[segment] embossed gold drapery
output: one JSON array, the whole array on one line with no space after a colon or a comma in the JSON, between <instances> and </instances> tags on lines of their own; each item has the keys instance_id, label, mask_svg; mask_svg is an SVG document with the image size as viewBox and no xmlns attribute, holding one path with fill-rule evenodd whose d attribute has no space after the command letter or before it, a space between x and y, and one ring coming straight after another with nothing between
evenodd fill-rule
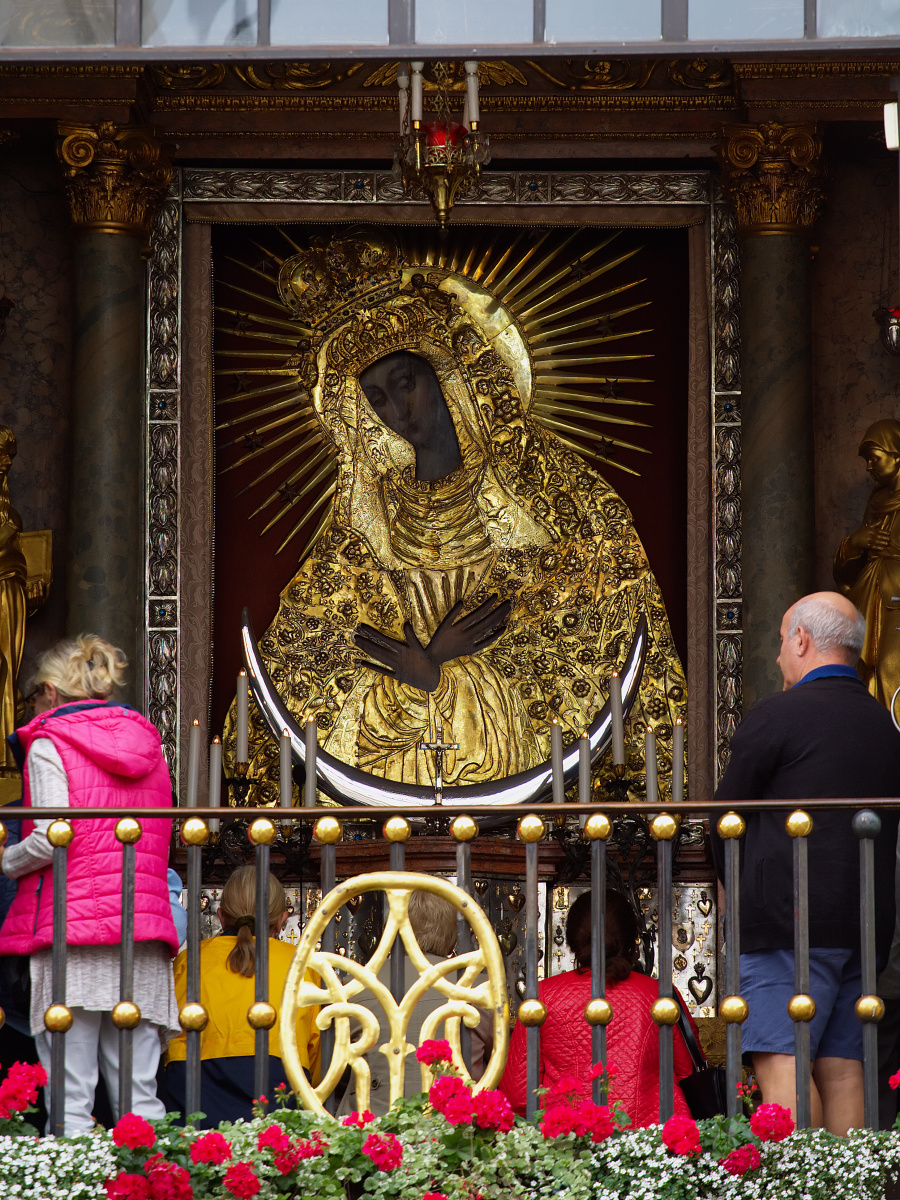
<instances>
[{"instance_id":1,"label":"embossed gold drapery","mask_svg":"<svg viewBox=\"0 0 900 1200\"><path fill-rule=\"evenodd\" d=\"M445 761L445 781L452 785L487 780L526 768L549 756L550 720L557 715L567 740L579 735L606 699L609 675L624 655L642 610L650 620L651 640L640 698L630 722L630 769L642 776L644 726L649 724L661 733L661 780L670 778L671 722L685 710L685 683L660 594L625 505L605 480L528 414L532 366L523 334L509 312L487 291L449 269L401 268L385 244L355 250L334 242L329 249L335 276L349 278L344 294L332 295L321 262L285 263L281 279L295 283L297 317L321 322L312 334L313 357L297 369L312 391L313 408L337 450L338 472L333 513L307 559L283 593L278 613L260 645L272 678L300 721L315 713L322 743L334 755L384 777L431 784L432 766L418 748L439 723L461 747ZM433 366L456 431L463 462L453 476L427 484L415 481L413 447L379 421L358 384L365 366L398 349L412 350ZM494 593L512 601L510 621L501 638L486 650L444 664L436 692L426 694L361 666L350 635L363 622L401 641L407 619L425 642L458 598L470 609ZM262 778L272 767L273 747L260 723L251 729L251 775Z\"/></svg>"}]
</instances>

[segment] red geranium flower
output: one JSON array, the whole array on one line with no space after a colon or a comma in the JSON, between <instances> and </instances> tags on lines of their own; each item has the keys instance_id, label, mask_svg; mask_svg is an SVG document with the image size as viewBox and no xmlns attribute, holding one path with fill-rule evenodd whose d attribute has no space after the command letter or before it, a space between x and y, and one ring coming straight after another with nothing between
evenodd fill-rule
<instances>
[{"instance_id":1,"label":"red geranium flower","mask_svg":"<svg viewBox=\"0 0 900 1200\"><path fill-rule=\"evenodd\" d=\"M758 1148L750 1142L730 1152L725 1158L719 1160L720 1164L726 1172L732 1175L741 1176L760 1166L761 1158Z\"/></svg>"},{"instance_id":2,"label":"red geranium flower","mask_svg":"<svg viewBox=\"0 0 900 1200\"><path fill-rule=\"evenodd\" d=\"M544 1100L545 1107L552 1107L554 1102L571 1102L575 1099L584 1095L585 1090L583 1082L576 1077L562 1076L548 1088Z\"/></svg>"},{"instance_id":3,"label":"red geranium flower","mask_svg":"<svg viewBox=\"0 0 900 1200\"><path fill-rule=\"evenodd\" d=\"M900 1069L894 1075L890 1077L889 1081L889 1085L892 1089L896 1090L900 1085Z\"/></svg>"},{"instance_id":4,"label":"red geranium flower","mask_svg":"<svg viewBox=\"0 0 900 1200\"><path fill-rule=\"evenodd\" d=\"M556 1105L545 1110L540 1125L541 1132L545 1139L560 1137L573 1132L575 1124L575 1113L569 1105Z\"/></svg>"},{"instance_id":5,"label":"red geranium flower","mask_svg":"<svg viewBox=\"0 0 900 1200\"><path fill-rule=\"evenodd\" d=\"M241 1161L231 1165L226 1172L224 1178L224 1185L237 1200L249 1200L261 1190L262 1185L250 1162Z\"/></svg>"},{"instance_id":6,"label":"red geranium flower","mask_svg":"<svg viewBox=\"0 0 900 1200\"><path fill-rule=\"evenodd\" d=\"M475 1104L471 1093L467 1088L462 1092L454 1095L449 1098L442 1109L443 1115L448 1122L453 1125L470 1124L475 1116Z\"/></svg>"},{"instance_id":7,"label":"red geranium flower","mask_svg":"<svg viewBox=\"0 0 900 1200\"><path fill-rule=\"evenodd\" d=\"M496 1130L504 1132L509 1131L514 1125L514 1116L512 1108L506 1096L498 1090L485 1090L474 1094L473 1099L475 1122L479 1128Z\"/></svg>"},{"instance_id":8,"label":"red geranium flower","mask_svg":"<svg viewBox=\"0 0 900 1200\"><path fill-rule=\"evenodd\" d=\"M269 1126L259 1133L257 1141L259 1151L269 1148L276 1152L283 1153L291 1148L291 1139L277 1123Z\"/></svg>"},{"instance_id":9,"label":"red geranium flower","mask_svg":"<svg viewBox=\"0 0 900 1200\"><path fill-rule=\"evenodd\" d=\"M440 1077L434 1082L429 1090L429 1102L436 1111L444 1113L447 1103L454 1097L469 1094L469 1090L460 1078L454 1075L446 1075Z\"/></svg>"},{"instance_id":10,"label":"red geranium flower","mask_svg":"<svg viewBox=\"0 0 900 1200\"><path fill-rule=\"evenodd\" d=\"M579 1136L590 1136L594 1143L599 1143L607 1139L615 1130L615 1123L608 1107L596 1105L591 1101L583 1101L575 1110L574 1132Z\"/></svg>"},{"instance_id":11,"label":"red geranium flower","mask_svg":"<svg viewBox=\"0 0 900 1200\"><path fill-rule=\"evenodd\" d=\"M43 1067L39 1064L16 1062L10 1068L6 1077L0 1085L0 1117L7 1118L14 1112L24 1112L37 1101L38 1088L47 1084L47 1076Z\"/></svg>"},{"instance_id":12,"label":"red geranium flower","mask_svg":"<svg viewBox=\"0 0 900 1200\"><path fill-rule=\"evenodd\" d=\"M150 1200L150 1183L144 1175L121 1173L114 1179L105 1181L105 1188L108 1200Z\"/></svg>"},{"instance_id":13,"label":"red geranium flower","mask_svg":"<svg viewBox=\"0 0 900 1200\"><path fill-rule=\"evenodd\" d=\"M371 1159L374 1164L379 1170L386 1171L393 1170L401 1164L403 1155L402 1145L392 1133L369 1135L362 1147L362 1153Z\"/></svg>"},{"instance_id":14,"label":"red geranium flower","mask_svg":"<svg viewBox=\"0 0 900 1200\"><path fill-rule=\"evenodd\" d=\"M764 1142L768 1141L779 1142L783 1140L793 1132L795 1124L788 1109L773 1103L763 1103L756 1110L750 1118L750 1128L754 1135Z\"/></svg>"},{"instance_id":15,"label":"red geranium flower","mask_svg":"<svg viewBox=\"0 0 900 1200\"><path fill-rule=\"evenodd\" d=\"M112 1138L117 1146L133 1149L154 1146L156 1139L154 1128L148 1121L132 1112L123 1115L112 1130Z\"/></svg>"},{"instance_id":16,"label":"red geranium flower","mask_svg":"<svg viewBox=\"0 0 900 1200\"><path fill-rule=\"evenodd\" d=\"M421 1063L429 1065L439 1062L452 1062L452 1049L448 1040L444 1039L432 1039L424 1041L416 1051L416 1059Z\"/></svg>"},{"instance_id":17,"label":"red geranium flower","mask_svg":"<svg viewBox=\"0 0 900 1200\"><path fill-rule=\"evenodd\" d=\"M160 1153L151 1157L144 1165L148 1173L151 1200L193 1200L193 1191L188 1170L174 1163L166 1161Z\"/></svg>"},{"instance_id":18,"label":"red geranium flower","mask_svg":"<svg viewBox=\"0 0 900 1200\"><path fill-rule=\"evenodd\" d=\"M436 1192L429 1192L423 1195L422 1200L448 1200L448 1197L444 1193Z\"/></svg>"},{"instance_id":19,"label":"red geranium flower","mask_svg":"<svg viewBox=\"0 0 900 1200\"><path fill-rule=\"evenodd\" d=\"M361 1128L376 1119L374 1115L370 1110L367 1109L362 1112L355 1111L343 1119L342 1124L345 1126L357 1127Z\"/></svg>"},{"instance_id":20,"label":"red geranium flower","mask_svg":"<svg viewBox=\"0 0 900 1200\"><path fill-rule=\"evenodd\" d=\"M215 1130L195 1140L192 1144L190 1150L191 1161L196 1164L206 1163L214 1165L218 1165L232 1158L233 1154L231 1145L223 1135Z\"/></svg>"},{"instance_id":21,"label":"red geranium flower","mask_svg":"<svg viewBox=\"0 0 900 1200\"><path fill-rule=\"evenodd\" d=\"M696 1124L691 1118L678 1115L674 1115L664 1123L662 1133L662 1140L669 1150L678 1155L689 1156L700 1154L702 1149Z\"/></svg>"}]
</instances>

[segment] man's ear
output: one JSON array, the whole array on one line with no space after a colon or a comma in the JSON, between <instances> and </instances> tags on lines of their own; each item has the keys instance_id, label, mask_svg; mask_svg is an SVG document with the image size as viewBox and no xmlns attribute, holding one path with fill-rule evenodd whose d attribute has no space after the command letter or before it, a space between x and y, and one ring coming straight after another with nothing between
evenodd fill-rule
<instances>
[{"instance_id":1,"label":"man's ear","mask_svg":"<svg viewBox=\"0 0 900 1200\"><path fill-rule=\"evenodd\" d=\"M797 655L804 656L813 646L813 642L805 628L799 625L797 636L798 640Z\"/></svg>"}]
</instances>

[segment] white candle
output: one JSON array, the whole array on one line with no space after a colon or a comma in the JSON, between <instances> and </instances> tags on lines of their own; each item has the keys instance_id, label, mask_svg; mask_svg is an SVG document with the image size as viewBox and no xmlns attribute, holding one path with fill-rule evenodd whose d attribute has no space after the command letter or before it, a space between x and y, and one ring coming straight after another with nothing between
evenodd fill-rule
<instances>
[{"instance_id":1,"label":"white candle","mask_svg":"<svg viewBox=\"0 0 900 1200\"><path fill-rule=\"evenodd\" d=\"M672 801L678 803L684 800L684 763L685 729L682 719L678 718L675 723L673 731L672 793Z\"/></svg>"},{"instance_id":2,"label":"white candle","mask_svg":"<svg viewBox=\"0 0 900 1200\"><path fill-rule=\"evenodd\" d=\"M397 77L399 98L399 106L400 128L401 135L407 132L409 99L409 75L404 64L400 66Z\"/></svg>"},{"instance_id":3,"label":"white candle","mask_svg":"<svg viewBox=\"0 0 900 1200\"><path fill-rule=\"evenodd\" d=\"M591 794L591 753L590 740L588 735L585 731L579 739L579 789L578 798L580 803L585 804L590 802ZM579 825L583 829L587 819L588 813L580 813L579 818Z\"/></svg>"},{"instance_id":4,"label":"white candle","mask_svg":"<svg viewBox=\"0 0 900 1200\"><path fill-rule=\"evenodd\" d=\"M216 736L210 746L209 751L209 794L208 803L211 808L221 807L222 748L221 740ZM209 822L210 832L217 833L219 830L220 822L218 818L212 818Z\"/></svg>"},{"instance_id":5,"label":"white candle","mask_svg":"<svg viewBox=\"0 0 900 1200\"><path fill-rule=\"evenodd\" d=\"M249 698L247 674L243 668L237 677L236 704L236 758L239 763L248 763L249 713Z\"/></svg>"},{"instance_id":6,"label":"white candle","mask_svg":"<svg viewBox=\"0 0 900 1200\"><path fill-rule=\"evenodd\" d=\"M412 61L411 66L412 71L411 82L411 121L423 121L423 77L424 61Z\"/></svg>"},{"instance_id":7,"label":"white candle","mask_svg":"<svg viewBox=\"0 0 900 1200\"><path fill-rule=\"evenodd\" d=\"M317 724L315 716L309 716L307 722L305 730L305 764L306 776L304 796L304 807L315 807L317 794L316 758L317 752Z\"/></svg>"},{"instance_id":8,"label":"white candle","mask_svg":"<svg viewBox=\"0 0 900 1200\"><path fill-rule=\"evenodd\" d=\"M291 744L289 731L284 728L280 741L280 807L290 809L293 805L293 790Z\"/></svg>"},{"instance_id":9,"label":"white candle","mask_svg":"<svg viewBox=\"0 0 900 1200\"><path fill-rule=\"evenodd\" d=\"M647 802L653 804L658 802L658 782L656 750L656 736L651 727L647 725L644 742L646 783L646 794Z\"/></svg>"},{"instance_id":10,"label":"white candle","mask_svg":"<svg viewBox=\"0 0 900 1200\"><path fill-rule=\"evenodd\" d=\"M466 92L469 120L476 123L480 121L478 86L478 61L466 61L464 64L466 76Z\"/></svg>"},{"instance_id":11,"label":"white candle","mask_svg":"<svg viewBox=\"0 0 900 1200\"><path fill-rule=\"evenodd\" d=\"M552 798L554 803L563 803L565 798L564 791L562 730L558 720L555 716L551 724L551 757L552 779Z\"/></svg>"},{"instance_id":12,"label":"white candle","mask_svg":"<svg viewBox=\"0 0 900 1200\"><path fill-rule=\"evenodd\" d=\"M622 703L621 682L618 672L613 672L610 682L610 696L612 715L612 739L613 761L615 766L625 766L624 735L624 724Z\"/></svg>"},{"instance_id":13,"label":"white candle","mask_svg":"<svg viewBox=\"0 0 900 1200\"><path fill-rule=\"evenodd\" d=\"M194 719L191 726L189 742L187 807L195 809L198 805L199 772L200 754L200 734L199 721Z\"/></svg>"}]
</instances>

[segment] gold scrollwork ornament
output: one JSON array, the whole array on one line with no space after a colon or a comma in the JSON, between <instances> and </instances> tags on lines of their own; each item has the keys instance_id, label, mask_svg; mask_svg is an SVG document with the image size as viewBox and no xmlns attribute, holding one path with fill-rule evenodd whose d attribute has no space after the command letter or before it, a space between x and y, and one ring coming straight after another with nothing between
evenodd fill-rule
<instances>
[{"instance_id":1,"label":"gold scrollwork ornament","mask_svg":"<svg viewBox=\"0 0 900 1200\"><path fill-rule=\"evenodd\" d=\"M723 173L723 186L734 208L740 232L745 235L776 234L799 234L808 232L817 219L824 196L825 169L822 160L822 139L815 125L798 124L782 125L777 122L766 122L759 126L726 126L719 147L719 158Z\"/></svg>"}]
</instances>

